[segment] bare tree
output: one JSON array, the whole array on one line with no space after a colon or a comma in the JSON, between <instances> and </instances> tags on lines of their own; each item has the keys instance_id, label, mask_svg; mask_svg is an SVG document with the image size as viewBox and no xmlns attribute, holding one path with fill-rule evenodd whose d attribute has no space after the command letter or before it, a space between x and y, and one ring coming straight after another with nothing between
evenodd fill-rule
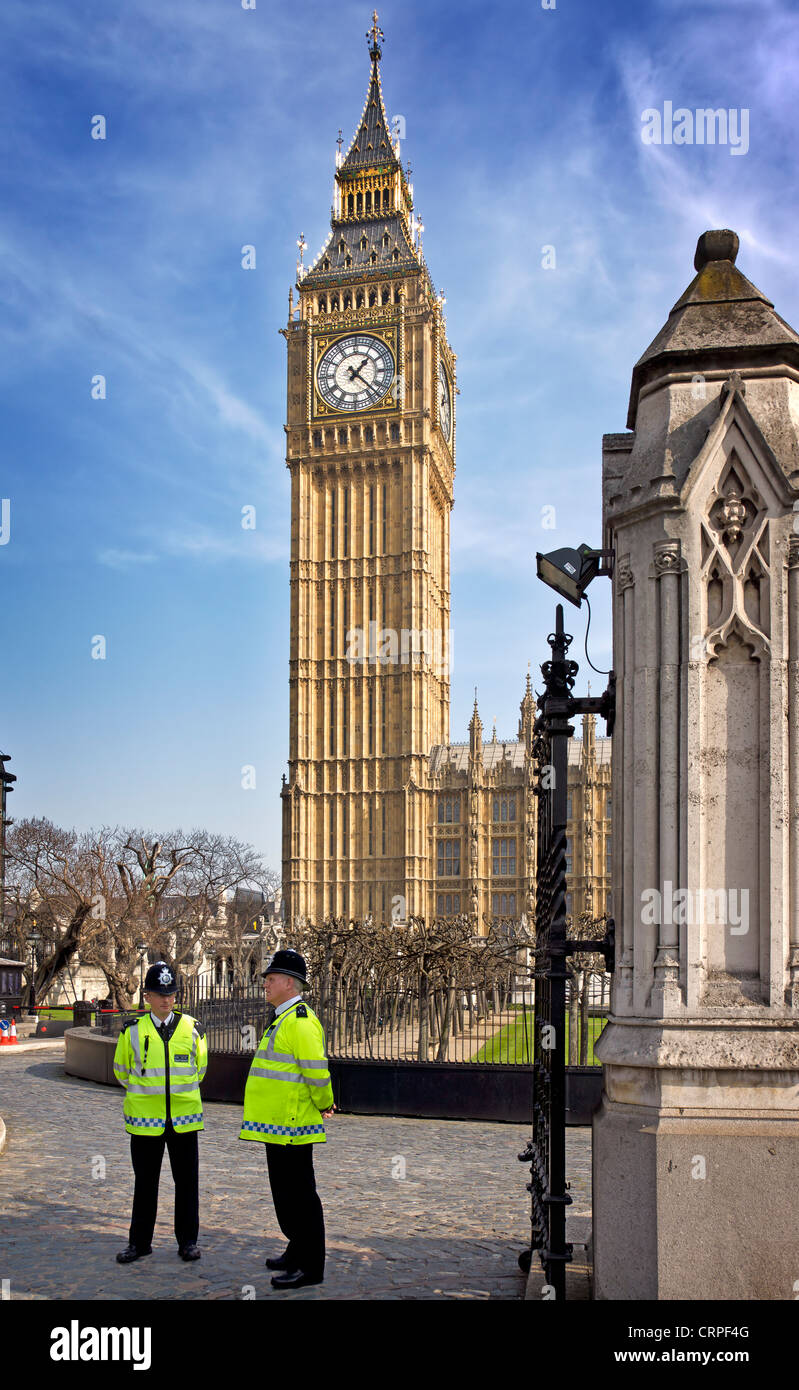
<instances>
[{"instance_id":1,"label":"bare tree","mask_svg":"<svg viewBox=\"0 0 799 1390\"><path fill-rule=\"evenodd\" d=\"M267 882L265 867L253 849L237 840L198 829L186 835L181 830L157 836L151 832L107 827L81 834L60 830L47 820L27 820L14 827L7 849L10 883L17 905L13 929L25 958L32 924L47 926L46 948L34 980L37 998L43 998L61 970L79 950L82 963L102 969L117 1008L130 1009L137 993L143 957L163 958L176 968L193 964L197 946L211 929L225 895L245 885L257 889Z\"/></svg>"},{"instance_id":2,"label":"bare tree","mask_svg":"<svg viewBox=\"0 0 799 1390\"><path fill-rule=\"evenodd\" d=\"M597 975L604 974L606 969L604 954L597 952L578 952L566 959L566 967L570 982L569 999L569 1065L587 1065L590 1027L589 1009L591 980ZM574 939L587 941L604 939L607 931L607 915L594 917L591 912L584 911L579 917L573 932Z\"/></svg>"}]
</instances>

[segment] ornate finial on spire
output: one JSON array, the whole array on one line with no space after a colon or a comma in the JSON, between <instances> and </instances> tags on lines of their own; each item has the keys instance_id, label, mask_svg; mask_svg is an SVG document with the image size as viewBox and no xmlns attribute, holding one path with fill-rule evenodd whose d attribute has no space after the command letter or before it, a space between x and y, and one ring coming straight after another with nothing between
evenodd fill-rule
<instances>
[{"instance_id":1,"label":"ornate finial on spire","mask_svg":"<svg viewBox=\"0 0 799 1390\"><path fill-rule=\"evenodd\" d=\"M297 264L297 278L301 279L305 272L304 259L304 252L307 247L307 243L302 232L296 243L299 249L299 258Z\"/></svg>"},{"instance_id":2,"label":"ornate finial on spire","mask_svg":"<svg viewBox=\"0 0 799 1390\"><path fill-rule=\"evenodd\" d=\"M493 723L492 742L496 743L497 739L496 732L496 715L493 718Z\"/></svg>"},{"instance_id":3,"label":"ornate finial on spire","mask_svg":"<svg viewBox=\"0 0 799 1390\"><path fill-rule=\"evenodd\" d=\"M384 39L384 34L378 23L378 12L374 9L372 19L372 28L366 34L367 39L371 41L369 49L373 62L378 62L383 54L378 39Z\"/></svg>"},{"instance_id":4,"label":"ornate finial on spire","mask_svg":"<svg viewBox=\"0 0 799 1390\"><path fill-rule=\"evenodd\" d=\"M477 686L475 686L474 691L474 704L475 712L477 709Z\"/></svg>"},{"instance_id":5,"label":"ornate finial on spire","mask_svg":"<svg viewBox=\"0 0 799 1390\"><path fill-rule=\"evenodd\" d=\"M337 142L338 150L340 155L343 142L343 137L342 130L343 129L339 128Z\"/></svg>"}]
</instances>

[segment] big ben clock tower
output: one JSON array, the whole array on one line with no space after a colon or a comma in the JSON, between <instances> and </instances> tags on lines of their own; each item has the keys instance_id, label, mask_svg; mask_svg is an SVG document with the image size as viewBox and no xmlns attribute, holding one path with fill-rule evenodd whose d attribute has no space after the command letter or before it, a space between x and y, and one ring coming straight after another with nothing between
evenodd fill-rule
<instances>
[{"instance_id":1,"label":"big ben clock tower","mask_svg":"<svg viewBox=\"0 0 799 1390\"><path fill-rule=\"evenodd\" d=\"M299 306L290 298L288 327L287 466L291 475L290 771L283 787L283 889L287 926L302 918L318 923L329 916L391 918L425 911L430 870L424 808L431 748L449 738L450 513L453 502L455 359L446 339L442 296L437 296L421 251L421 226L413 211L413 190L400 160L400 142L386 115L380 79L381 34L375 13L368 35L371 71L363 112L347 154L337 153L330 235L312 267L298 267Z\"/></svg>"}]
</instances>

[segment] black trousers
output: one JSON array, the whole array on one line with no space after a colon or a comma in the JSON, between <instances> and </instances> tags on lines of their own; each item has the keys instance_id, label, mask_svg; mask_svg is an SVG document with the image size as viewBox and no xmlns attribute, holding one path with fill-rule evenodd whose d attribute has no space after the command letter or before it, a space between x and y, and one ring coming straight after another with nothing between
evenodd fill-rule
<instances>
[{"instance_id":1,"label":"black trousers","mask_svg":"<svg viewBox=\"0 0 799 1390\"><path fill-rule=\"evenodd\" d=\"M323 1278L325 1259L325 1235L323 1211L316 1187L313 1163L313 1144L284 1145L265 1143L269 1180L277 1221L288 1242L286 1253L288 1268L301 1271L315 1279Z\"/></svg>"},{"instance_id":2,"label":"black trousers","mask_svg":"<svg viewBox=\"0 0 799 1390\"><path fill-rule=\"evenodd\" d=\"M157 1211L160 1174L165 1146L168 1150L175 1187L174 1229L179 1248L197 1242L199 1228L198 1163L198 1131L177 1133L170 1122L161 1136L131 1135L131 1156L135 1179L132 1217L128 1241L138 1249L145 1250L151 1246Z\"/></svg>"}]
</instances>

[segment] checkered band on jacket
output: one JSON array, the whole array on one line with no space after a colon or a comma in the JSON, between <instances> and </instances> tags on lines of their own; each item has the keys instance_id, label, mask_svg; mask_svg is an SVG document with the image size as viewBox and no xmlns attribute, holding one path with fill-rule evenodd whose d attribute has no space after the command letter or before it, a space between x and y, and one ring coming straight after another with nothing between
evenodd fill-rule
<instances>
[{"instance_id":1,"label":"checkered band on jacket","mask_svg":"<svg viewBox=\"0 0 799 1390\"><path fill-rule=\"evenodd\" d=\"M207 1044L194 1019L187 1015L179 1015L175 1030L165 1046L148 1013L125 1029L118 1040L114 1060L114 1074L126 1091L123 1109L127 1133L161 1135L165 1130L167 1085L166 1054L169 1056L169 1099L171 1120L177 1132L203 1129L202 1103L199 1088L207 1066Z\"/></svg>"},{"instance_id":2,"label":"checkered band on jacket","mask_svg":"<svg viewBox=\"0 0 799 1390\"><path fill-rule=\"evenodd\" d=\"M320 1113L333 1105L333 1095L322 1027L317 1017L309 1007L298 1003L279 1014L264 1034L252 1062L245 1090L243 1121L239 1137L246 1140L284 1144L326 1142L325 1128ZM304 1011L297 1017L297 1008Z\"/></svg>"}]
</instances>

